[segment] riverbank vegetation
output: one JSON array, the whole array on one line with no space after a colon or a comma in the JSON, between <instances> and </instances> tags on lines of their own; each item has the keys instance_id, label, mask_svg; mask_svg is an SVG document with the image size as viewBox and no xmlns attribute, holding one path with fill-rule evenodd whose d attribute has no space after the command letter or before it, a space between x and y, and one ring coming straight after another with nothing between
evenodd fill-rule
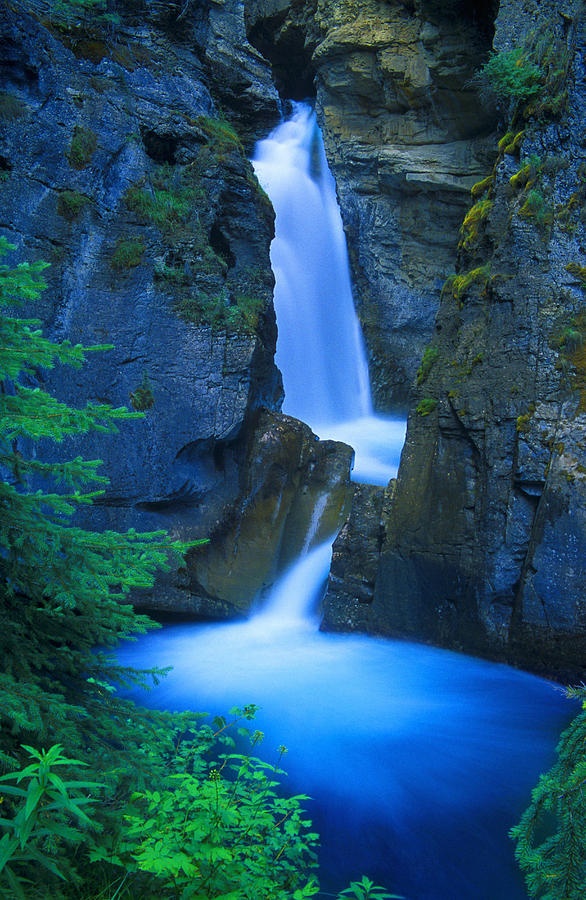
<instances>
[{"instance_id":1,"label":"riverbank vegetation","mask_svg":"<svg viewBox=\"0 0 586 900\"><path fill-rule=\"evenodd\" d=\"M0 770L0 895L4 898L94 898L222 898L226 900L298 900L317 895L317 836L304 810L306 795L287 796L281 787L283 746L271 763L254 755L264 735L250 727L256 708L233 709L228 718L148 710L119 695L118 689L164 677L162 670L140 672L119 666L112 651L118 643L157 626L147 617L137 613L128 599L132 589L152 589L157 572L202 542L179 543L163 532L92 532L77 524L76 514L90 506L108 484L97 460L88 460L48 450L90 431L115 432L119 423L144 414L93 402L78 410L58 400L43 385L48 371L57 365L81 366L89 352L105 352L107 346L87 348L45 338L37 319L13 315L19 308L25 313L43 291L45 262L0 265ZM340 896L376 900L394 897L366 878L352 883ZM0 259L15 248L0 238Z\"/></svg>"}]
</instances>

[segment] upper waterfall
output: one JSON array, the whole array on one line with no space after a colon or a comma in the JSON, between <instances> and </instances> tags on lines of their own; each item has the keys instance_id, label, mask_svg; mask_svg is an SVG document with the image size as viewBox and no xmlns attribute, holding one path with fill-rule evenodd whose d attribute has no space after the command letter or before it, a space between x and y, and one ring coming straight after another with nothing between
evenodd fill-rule
<instances>
[{"instance_id":1,"label":"upper waterfall","mask_svg":"<svg viewBox=\"0 0 586 900\"><path fill-rule=\"evenodd\" d=\"M258 179L272 201L276 215L276 235L271 247L271 260L276 282L274 300L279 330L276 361L283 375L285 390L284 411L313 426L338 423L370 414L372 410L367 364L360 330L354 307L344 231L336 197L335 183L328 166L314 111L307 104L295 103L293 116L275 129L269 137L257 144L253 163Z\"/></svg>"},{"instance_id":2,"label":"upper waterfall","mask_svg":"<svg viewBox=\"0 0 586 900\"><path fill-rule=\"evenodd\" d=\"M293 103L293 115L256 146L252 162L259 181L271 200L276 214L275 236L271 246L271 261L275 279L274 301L278 330L276 362L282 374L285 392L283 411L307 423L322 438L336 439L350 444L355 450L354 480L384 485L395 475L405 432L405 422L373 415L367 360L360 326L354 305L345 234L337 201L335 182L327 162L321 133L313 109L306 103Z\"/></svg>"}]
</instances>

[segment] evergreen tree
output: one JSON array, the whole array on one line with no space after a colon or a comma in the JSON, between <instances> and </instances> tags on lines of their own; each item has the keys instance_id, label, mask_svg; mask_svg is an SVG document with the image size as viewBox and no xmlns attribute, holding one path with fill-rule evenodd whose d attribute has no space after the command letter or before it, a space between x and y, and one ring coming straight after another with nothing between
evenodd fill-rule
<instances>
[{"instance_id":1,"label":"evergreen tree","mask_svg":"<svg viewBox=\"0 0 586 900\"><path fill-rule=\"evenodd\" d=\"M91 504L108 480L97 472L101 462L79 458L53 463L36 457L37 441L61 441L67 436L91 431L114 432L119 421L142 415L104 404L88 403L81 409L70 408L39 386L39 373L59 363L80 367L89 349L66 342L56 343L44 337L37 321L7 314L18 306L35 301L46 286L42 273L47 263L0 264L0 762L5 769L15 765L21 742L38 746L59 741L70 751L82 752L112 736L111 709L104 714L104 700L111 691L111 683L131 675L118 669L106 652L121 639L144 631L155 623L137 613L127 600L131 589L152 587L156 571L168 565L168 553L184 551L186 545L172 543L164 532L142 533L91 532L72 524L72 516L79 507ZM0 258L13 248L5 239L0 239Z\"/></svg>"},{"instance_id":2,"label":"evergreen tree","mask_svg":"<svg viewBox=\"0 0 586 900\"><path fill-rule=\"evenodd\" d=\"M586 686L568 689L568 696L582 699L582 709L562 735L557 749L558 759L550 770L542 775L532 793L531 803L518 823L510 833L516 843L516 856L523 871L530 897L542 900L584 900L586 885Z\"/></svg>"}]
</instances>

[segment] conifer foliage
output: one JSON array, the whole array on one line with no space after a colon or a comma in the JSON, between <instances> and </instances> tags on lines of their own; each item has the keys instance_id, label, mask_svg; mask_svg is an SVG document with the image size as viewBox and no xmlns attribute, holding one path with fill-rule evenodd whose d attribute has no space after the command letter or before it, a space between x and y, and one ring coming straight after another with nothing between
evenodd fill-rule
<instances>
[{"instance_id":1,"label":"conifer foliage","mask_svg":"<svg viewBox=\"0 0 586 900\"><path fill-rule=\"evenodd\" d=\"M38 320L14 316L19 306L35 301L43 291L45 263L22 263L13 267L0 262L0 770L0 896L19 900L116 897L120 900L143 898L303 899L316 894L314 845L318 841L300 807L305 795L284 799L276 789L281 770L246 754L236 754L232 730L245 745L250 732L239 723L254 718L254 706L234 711L235 718L207 724L202 714L149 711L118 695L115 687L162 673L121 669L108 652L119 642L155 625L148 617L137 614L127 598L131 589L153 587L156 571L167 566L169 557L203 542L173 543L164 532L140 533L91 532L75 525L74 512L99 496L107 479L98 473L99 461L79 458L48 463L47 445L92 430L114 432L119 421L144 415L89 402L81 409L72 409L43 389L43 371L59 364L81 366L89 349L44 338ZM0 237L0 261L14 248ZM252 746L263 737L255 731ZM79 780L79 766L88 776Z\"/></svg>"},{"instance_id":2,"label":"conifer foliage","mask_svg":"<svg viewBox=\"0 0 586 900\"><path fill-rule=\"evenodd\" d=\"M148 534L87 531L72 524L71 517L80 506L91 504L108 480L97 472L101 462L78 457L54 464L36 457L39 440L61 442L65 437L94 430L115 432L118 421L141 415L91 402L81 409L70 408L39 386L39 374L57 364L82 366L88 349L65 342L55 343L44 337L37 321L7 314L38 297L46 286L42 273L47 263L0 264L0 718L1 724L0 761L6 768L23 738L33 744L63 738L62 731L74 720L89 742L95 725L88 712L104 693L104 683L117 675L104 652L94 648L107 648L134 633L144 632L151 620L137 614L126 599L130 589L151 587L157 570L168 565L168 554L184 548L171 542L163 531ZM0 252L3 258L13 247L2 238Z\"/></svg>"},{"instance_id":3,"label":"conifer foliage","mask_svg":"<svg viewBox=\"0 0 586 900\"><path fill-rule=\"evenodd\" d=\"M557 749L558 759L550 770L542 775L532 793L531 803L516 826L510 832L516 844L516 856L524 873L530 897L542 900L584 900L586 881L586 686L582 685L568 689L568 696L582 700L582 709L562 735Z\"/></svg>"}]
</instances>

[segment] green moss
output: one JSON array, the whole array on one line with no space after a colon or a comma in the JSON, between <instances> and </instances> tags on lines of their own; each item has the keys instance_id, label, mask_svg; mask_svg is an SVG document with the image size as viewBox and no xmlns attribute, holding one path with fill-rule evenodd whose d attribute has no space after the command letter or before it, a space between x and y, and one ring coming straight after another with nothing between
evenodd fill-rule
<instances>
[{"instance_id":1,"label":"green moss","mask_svg":"<svg viewBox=\"0 0 586 900\"><path fill-rule=\"evenodd\" d=\"M581 266L575 262L570 262L565 267L568 272L577 278L580 282L582 286L586 288L586 266Z\"/></svg>"},{"instance_id":2,"label":"green moss","mask_svg":"<svg viewBox=\"0 0 586 900\"><path fill-rule=\"evenodd\" d=\"M148 374L145 372L139 385L134 391L130 393L130 399L133 409L137 411L144 412L154 406L155 400Z\"/></svg>"},{"instance_id":3,"label":"green moss","mask_svg":"<svg viewBox=\"0 0 586 900\"><path fill-rule=\"evenodd\" d=\"M112 268L119 271L137 267L141 263L145 248L143 240L139 238L133 239L120 238L116 244L110 262Z\"/></svg>"},{"instance_id":4,"label":"green moss","mask_svg":"<svg viewBox=\"0 0 586 900\"><path fill-rule=\"evenodd\" d=\"M530 422L534 414L535 410L535 404L531 403L528 408L527 412L523 414L518 416L516 422L516 429L518 433L524 433L528 432L530 426Z\"/></svg>"},{"instance_id":5,"label":"green moss","mask_svg":"<svg viewBox=\"0 0 586 900\"><path fill-rule=\"evenodd\" d=\"M436 409L437 405L437 400L433 398L428 397L424 398L417 404L416 409L417 414L424 417L432 413Z\"/></svg>"},{"instance_id":6,"label":"green moss","mask_svg":"<svg viewBox=\"0 0 586 900\"><path fill-rule=\"evenodd\" d=\"M67 154L68 161L73 168L78 169L82 169L88 165L97 147L97 136L92 130L84 126L76 125L73 134L72 139Z\"/></svg>"},{"instance_id":7,"label":"green moss","mask_svg":"<svg viewBox=\"0 0 586 900\"><path fill-rule=\"evenodd\" d=\"M24 115L26 108L23 102L12 94L4 91L0 91L0 121L9 122L16 121Z\"/></svg>"},{"instance_id":8,"label":"green moss","mask_svg":"<svg viewBox=\"0 0 586 900\"><path fill-rule=\"evenodd\" d=\"M437 347L427 347L424 352L421 363L416 376L417 382L418 385L422 384L427 378L431 370L439 355L439 351Z\"/></svg>"},{"instance_id":9,"label":"green moss","mask_svg":"<svg viewBox=\"0 0 586 900\"><path fill-rule=\"evenodd\" d=\"M501 154L512 155L518 155L525 133L524 129L517 132L509 131L499 140L498 149Z\"/></svg>"},{"instance_id":10,"label":"green moss","mask_svg":"<svg viewBox=\"0 0 586 900\"><path fill-rule=\"evenodd\" d=\"M533 220L537 227L544 229L549 228L553 222L553 207L546 200L538 189L532 189L528 191L523 204L519 210L519 217L526 219Z\"/></svg>"},{"instance_id":11,"label":"green moss","mask_svg":"<svg viewBox=\"0 0 586 900\"><path fill-rule=\"evenodd\" d=\"M471 191L472 198L476 200L480 199L483 195L491 190L494 184L494 175L491 174L472 186Z\"/></svg>"},{"instance_id":12,"label":"green moss","mask_svg":"<svg viewBox=\"0 0 586 900\"><path fill-rule=\"evenodd\" d=\"M493 200L485 199L476 203L468 212L465 217L460 230L461 239L459 245L461 249L467 250L476 243L479 237L481 228L484 222L494 205Z\"/></svg>"},{"instance_id":13,"label":"green moss","mask_svg":"<svg viewBox=\"0 0 586 900\"><path fill-rule=\"evenodd\" d=\"M461 302L467 291L474 285L480 287L482 292L485 292L491 280L490 264L486 264L459 275L453 275L449 277L444 285L442 293L449 291L455 300Z\"/></svg>"},{"instance_id":14,"label":"green moss","mask_svg":"<svg viewBox=\"0 0 586 900\"><path fill-rule=\"evenodd\" d=\"M57 211L60 216L71 222L77 219L81 213L91 202L90 198L80 192L73 190L64 190L59 193L57 200Z\"/></svg>"}]
</instances>

